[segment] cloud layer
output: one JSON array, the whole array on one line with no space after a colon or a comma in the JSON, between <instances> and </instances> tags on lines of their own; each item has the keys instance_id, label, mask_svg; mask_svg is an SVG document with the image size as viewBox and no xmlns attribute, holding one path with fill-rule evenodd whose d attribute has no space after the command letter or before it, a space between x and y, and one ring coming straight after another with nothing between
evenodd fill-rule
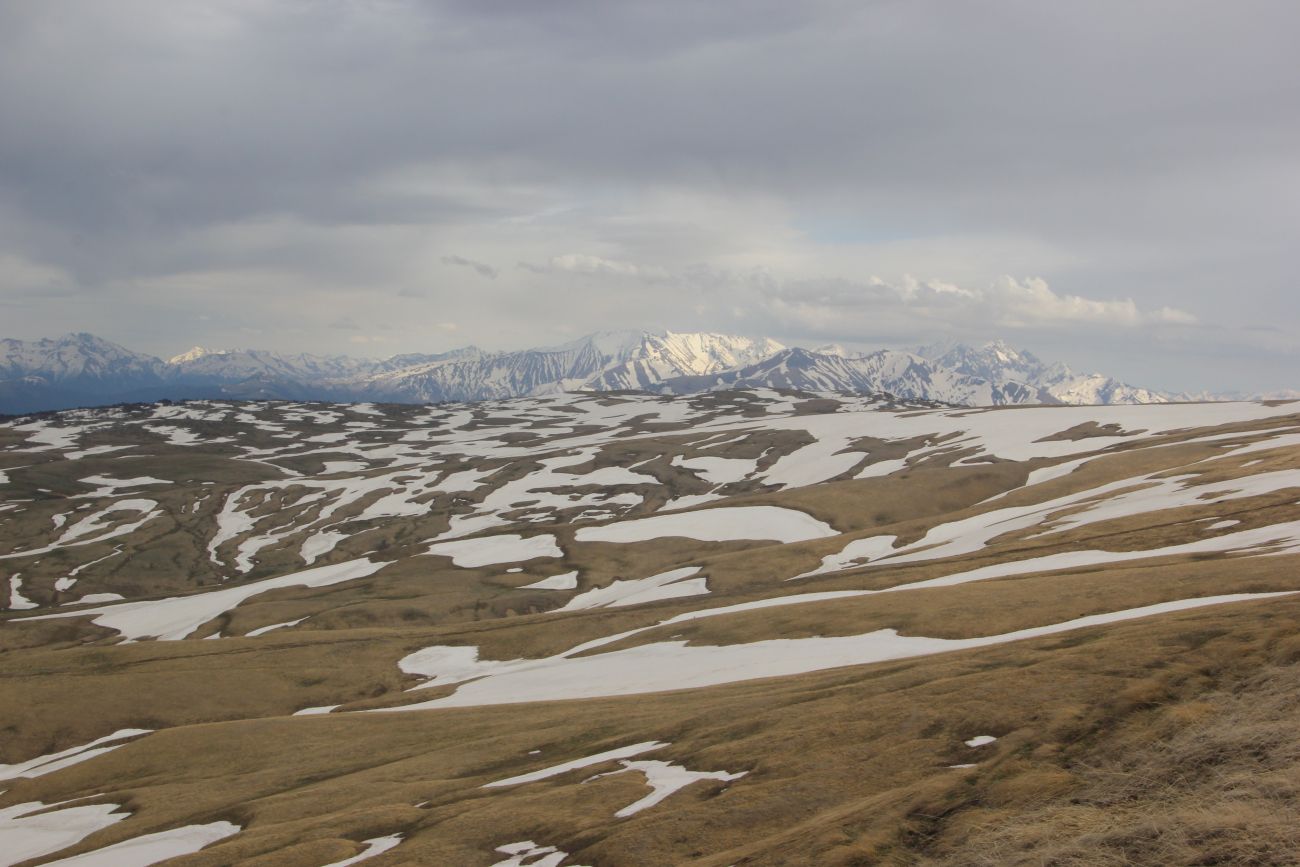
<instances>
[{"instance_id":1,"label":"cloud layer","mask_svg":"<svg viewBox=\"0 0 1300 867\"><path fill-rule=\"evenodd\" d=\"M194 342L338 351L341 336L371 351L431 351L470 341L490 348L543 343L597 328L640 326L763 332L785 340L897 345L940 337L999 337L1166 387L1291 387L1300 321L1292 262L1300 216L1300 132L1291 41L1300 13L1292 2L1251 2L1248 9L1205 0L1052 4L1005 0L979 4L752 0L732 3L349 0L0 3L0 310L13 337L89 329L166 355Z\"/></svg>"}]
</instances>

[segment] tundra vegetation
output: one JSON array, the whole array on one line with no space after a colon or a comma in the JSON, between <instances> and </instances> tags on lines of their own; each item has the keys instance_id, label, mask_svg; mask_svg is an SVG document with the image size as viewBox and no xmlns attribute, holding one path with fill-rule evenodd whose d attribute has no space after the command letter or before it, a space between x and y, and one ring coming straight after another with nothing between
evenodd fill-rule
<instances>
[{"instance_id":1,"label":"tundra vegetation","mask_svg":"<svg viewBox=\"0 0 1300 867\"><path fill-rule=\"evenodd\" d=\"M0 864L332 865L345 863L470 865L1293 864L1300 860L1300 754L1293 725L1300 707L1300 404L1280 402L976 409L897 400L753 389L670 398L628 393L568 394L472 404L412 405L207 401L124 406L11 418L0 426Z\"/></svg>"}]
</instances>

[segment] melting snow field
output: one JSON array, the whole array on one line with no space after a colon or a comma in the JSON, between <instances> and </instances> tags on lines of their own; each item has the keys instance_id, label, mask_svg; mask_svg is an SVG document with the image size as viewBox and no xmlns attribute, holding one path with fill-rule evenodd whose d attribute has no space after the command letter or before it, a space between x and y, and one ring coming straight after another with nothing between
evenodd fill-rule
<instances>
[{"instance_id":1,"label":"melting snow field","mask_svg":"<svg viewBox=\"0 0 1300 867\"><path fill-rule=\"evenodd\" d=\"M20 763L5 765L0 765L0 781L12 779L39 777L85 761L126 745L118 742L151 733L152 730L128 728L119 730L85 744L73 747L54 753L37 757Z\"/></svg>"},{"instance_id":2,"label":"melting snow field","mask_svg":"<svg viewBox=\"0 0 1300 867\"><path fill-rule=\"evenodd\" d=\"M155 638L161 640L182 640L210 620L237 607L243 601L271 590L292 587L323 587L371 575L387 565L362 558L242 585L185 596L149 601L130 602L33 617L33 620L74 617L91 617L94 624L115 630L128 640Z\"/></svg>"},{"instance_id":3,"label":"melting snow field","mask_svg":"<svg viewBox=\"0 0 1300 867\"><path fill-rule=\"evenodd\" d=\"M553 535L545 534L526 538L516 534L502 535L435 543L426 550L427 554L450 557L456 566L468 568L521 561L537 558L557 558L563 556L563 551L559 548Z\"/></svg>"},{"instance_id":4,"label":"melting snow field","mask_svg":"<svg viewBox=\"0 0 1300 867\"><path fill-rule=\"evenodd\" d=\"M145 499L129 499L115 502L71 525L56 542L48 546L0 555L0 559L36 556L70 546L81 546L130 535L155 518L163 514L156 501ZM142 513L141 517L110 528L110 517L117 512Z\"/></svg>"},{"instance_id":5,"label":"melting snow field","mask_svg":"<svg viewBox=\"0 0 1300 867\"><path fill-rule=\"evenodd\" d=\"M362 852L352 857L326 865L324 867L346 867L377 856L398 846L403 840L401 833L370 839L361 842L364 847Z\"/></svg>"},{"instance_id":6,"label":"melting snow field","mask_svg":"<svg viewBox=\"0 0 1300 867\"><path fill-rule=\"evenodd\" d=\"M647 785L653 789L651 793L614 813L616 818L625 818L654 806L676 792L698 781L711 780L726 782L734 781L746 776L747 772L728 773L723 771L709 772L688 771L685 767L662 761L631 761L623 760L623 769L597 775L587 781L629 772L638 772L644 774Z\"/></svg>"},{"instance_id":7,"label":"melting snow field","mask_svg":"<svg viewBox=\"0 0 1300 867\"><path fill-rule=\"evenodd\" d=\"M497 847L494 851L509 856L505 859L497 862L491 867L559 867L569 855L553 846L541 846L530 839Z\"/></svg>"},{"instance_id":8,"label":"melting snow field","mask_svg":"<svg viewBox=\"0 0 1300 867\"><path fill-rule=\"evenodd\" d=\"M617 580L606 587L592 589L574 597L559 610L566 611L633 605L647 602L701 595L709 592L704 577L686 580L700 571L700 567L686 567L641 579Z\"/></svg>"},{"instance_id":9,"label":"melting snow field","mask_svg":"<svg viewBox=\"0 0 1300 867\"><path fill-rule=\"evenodd\" d=\"M684 641L659 642L591 656L571 658L578 649L548 659L477 663L477 669L464 664L475 660L476 654L462 654L460 667L449 667L444 684L477 677L461 684L454 694L441 698L385 710L404 711L446 707L466 707L637 694L709 686L984 647L1056 634L1083 628L1216 605L1288 596L1290 592L1231 594L1180 600L1086 617L1002 634L968 639L945 639L902 636L890 628L854 636L767 640L727 646L690 646ZM410 672L439 677L435 664ZM474 648L436 648L466 651ZM421 661L434 662L431 655Z\"/></svg>"},{"instance_id":10,"label":"melting snow field","mask_svg":"<svg viewBox=\"0 0 1300 867\"><path fill-rule=\"evenodd\" d=\"M73 845L95 832L112 825L128 817L117 804L100 804L81 806L67 806L49 805L38 802L27 802L0 809L0 867L6 867L34 858L54 853Z\"/></svg>"},{"instance_id":11,"label":"melting snow field","mask_svg":"<svg viewBox=\"0 0 1300 867\"><path fill-rule=\"evenodd\" d=\"M142 867L196 852L209 845L236 834L241 830L240 826L224 821L199 825L191 825L144 835L80 855L49 862L49 867Z\"/></svg>"},{"instance_id":12,"label":"melting snow field","mask_svg":"<svg viewBox=\"0 0 1300 867\"><path fill-rule=\"evenodd\" d=\"M574 770L585 768L615 760L630 758L648 752L668 747L668 742L648 741L609 750L599 753L546 767L536 771L495 781L485 784L483 788L495 788L519 785L559 776Z\"/></svg>"},{"instance_id":13,"label":"melting snow field","mask_svg":"<svg viewBox=\"0 0 1300 867\"><path fill-rule=\"evenodd\" d=\"M1300 552L1299 471L1285 450L1300 445L1295 404L1218 404L981 410L890 405L864 398L835 398L834 411L811 411L804 397L764 391L684 399L566 394L470 406L391 408L209 402L79 414L6 425L20 435L0 484L26 487L0 504L6 551L1 586L14 622L73 617L116 632L115 638L66 622L59 628L112 654L168 651L111 647L110 642L175 641L213 632L215 619L270 591L358 583L304 603L301 593L279 593L242 618L192 649L196 659L234 652L251 655L333 641L355 622L382 629L394 611L423 612L371 646L411 679L410 690L445 687L441 697L367 710L387 713L625 696L713 686L1003 645L1077 630L1291 595L1224 591L1287 588L1287 582L1227 584L1213 596L1178 599L978 637L934 638L878 628L861 634L782 638L783 617L749 617L745 643L719 645L677 634L674 625L798 605L809 622L840 600L914 591L919 606L939 587L1054 572L1044 583L1092 579L1083 571L1148 559L1225 554L1261 557ZM450 790L463 777L474 801L525 805L571 786L586 797L623 788L602 778L645 780L645 795L600 807L601 822L621 836L678 810L708 807L707 794L743 778L748 771L698 770L667 760L669 741L643 740L644 730L620 732L603 711L585 739L541 728L475 767L501 768L480 788L473 769L435 780ZM146 742L97 765L93 760L149 732L125 728L74 747L1 767L3 785L42 787L0 812L0 865L51 856L129 818L138 803L108 785L50 796L60 771L89 762L66 777L82 779L150 748ZM131 867L192 853L241 831L228 821L153 831L54 864ZM947 513L887 526L881 494L950 462L978 486ZM381 857L402 862L404 841L424 832L418 823L400 830L375 822L338 867ZM558 867L569 859L564 850L529 839L497 847L498 867ZM200 566L180 581L142 587L139 576L191 547ZM173 463L188 450L231 469L196 486ZM351 701L365 692L352 683L334 693L300 692L258 720L313 701ZM502 835L570 840L524 812ZM274 722L323 736L371 717ZM970 758L996 756L995 736L957 728ZM542 658L481 659L478 641L488 653L521 653L501 648L573 646ZM147 432L127 445L92 445L119 425ZM419 565L386 581L377 550ZM928 578L905 584L884 570L923 562ZM144 809L109 835L163 826ZM789 573L810 568L811 592L791 592ZM354 705L303 706L293 717L327 715ZM982 462L1033 461L1028 467L979 472ZM202 423L232 425L231 436L204 438ZM727 797L746 798L764 787L746 781ZM1111 543L1117 526L1148 541ZM428 572L428 597L409 573ZM237 814L210 810L178 822ZM810 544L770 557L777 544ZM945 775L941 757L920 764ZM1266 430L1209 430L1248 423ZM308 622L314 627L256 640Z\"/></svg>"},{"instance_id":14,"label":"melting snow field","mask_svg":"<svg viewBox=\"0 0 1300 867\"><path fill-rule=\"evenodd\" d=\"M632 543L666 537L679 536L703 541L766 540L788 543L837 535L836 531L826 524L796 510L769 506L711 508L693 512L659 515L600 526L580 528L574 536L578 542Z\"/></svg>"},{"instance_id":15,"label":"melting snow field","mask_svg":"<svg viewBox=\"0 0 1300 867\"><path fill-rule=\"evenodd\" d=\"M548 577L524 586L519 589L569 590L577 589L579 572L573 571Z\"/></svg>"}]
</instances>

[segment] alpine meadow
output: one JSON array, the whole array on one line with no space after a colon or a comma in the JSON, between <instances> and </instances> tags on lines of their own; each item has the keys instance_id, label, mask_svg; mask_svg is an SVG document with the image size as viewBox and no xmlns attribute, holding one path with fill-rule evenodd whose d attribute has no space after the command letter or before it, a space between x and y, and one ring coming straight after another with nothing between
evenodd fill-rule
<instances>
[{"instance_id":1,"label":"alpine meadow","mask_svg":"<svg viewBox=\"0 0 1300 867\"><path fill-rule=\"evenodd\" d=\"M1096 3L589 0L0 0L0 867L1093 867L1283 867L1300 864L1300 324L1294 261L1300 223L1299 7L1276 0Z\"/></svg>"}]
</instances>

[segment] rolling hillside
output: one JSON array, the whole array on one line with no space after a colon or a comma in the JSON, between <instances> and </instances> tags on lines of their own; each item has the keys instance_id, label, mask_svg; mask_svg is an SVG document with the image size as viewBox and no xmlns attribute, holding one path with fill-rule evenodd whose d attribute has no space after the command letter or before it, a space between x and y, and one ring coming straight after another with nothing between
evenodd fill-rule
<instances>
[{"instance_id":1,"label":"rolling hillside","mask_svg":"<svg viewBox=\"0 0 1300 867\"><path fill-rule=\"evenodd\" d=\"M757 386L746 375L697 394L562 393L438 406L213 400L138 405L21 417L0 424L0 730L0 864L344 865L492 865L1285 864L1300 858L1294 712L1300 697L1300 403L1290 402L971 408L884 394L833 397Z\"/></svg>"}]
</instances>

